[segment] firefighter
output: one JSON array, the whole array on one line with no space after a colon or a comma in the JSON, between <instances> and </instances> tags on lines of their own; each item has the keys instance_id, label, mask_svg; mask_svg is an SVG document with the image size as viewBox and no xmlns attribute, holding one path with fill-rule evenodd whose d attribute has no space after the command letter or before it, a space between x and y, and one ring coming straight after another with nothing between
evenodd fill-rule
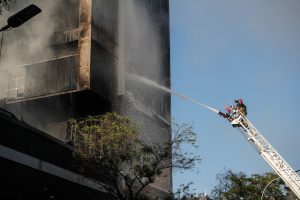
<instances>
[{"instance_id":1,"label":"firefighter","mask_svg":"<svg viewBox=\"0 0 300 200\"><path fill-rule=\"evenodd\" d=\"M236 101L235 99L236 107L245 117L247 114L247 108L245 104L244 104L242 99L237 99Z\"/></svg>"},{"instance_id":2,"label":"firefighter","mask_svg":"<svg viewBox=\"0 0 300 200\"><path fill-rule=\"evenodd\" d=\"M224 116L222 117L226 118L231 122L233 119L231 115L232 115L232 112L233 106L225 106L225 110L228 112L225 113L219 112L219 115Z\"/></svg>"}]
</instances>

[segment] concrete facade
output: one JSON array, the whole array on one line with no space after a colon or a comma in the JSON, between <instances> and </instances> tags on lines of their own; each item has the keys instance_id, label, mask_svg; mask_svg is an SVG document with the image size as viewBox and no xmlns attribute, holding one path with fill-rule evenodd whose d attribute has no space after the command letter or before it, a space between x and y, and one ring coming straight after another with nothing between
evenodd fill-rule
<instances>
[{"instance_id":1,"label":"concrete facade","mask_svg":"<svg viewBox=\"0 0 300 200\"><path fill-rule=\"evenodd\" d=\"M170 105L170 95L144 82L139 81L133 77L143 77L154 81L160 85L170 88L169 5L168 0L67 0L61 1L57 0L41 2L37 0L31 1L24 0L24 2L17 2L14 9L18 10L28 3L34 3L43 10L36 18L17 29L11 31L9 35L5 36L2 58L0 62L0 105L15 114L18 118L64 142L69 139L66 129L67 121L71 118L81 118L91 115L98 115L110 111L116 111L130 116L141 128L141 134L143 139L150 142L165 142L170 141ZM165 170L163 174L153 186L162 191L172 191L171 169Z\"/></svg>"},{"instance_id":2,"label":"concrete facade","mask_svg":"<svg viewBox=\"0 0 300 200\"><path fill-rule=\"evenodd\" d=\"M0 199L20 199L27 200L37 199L41 200L46 199L54 199L69 200L80 199L84 200L93 199L117 199L103 188L103 184L106 184L107 177L97 177L97 181L82 175L71 165L72 157L72 148L68 145L56 139L45 133L38 130L15 118L12 114L0 109L0 189Z\"/></svg>"}]
</instances>

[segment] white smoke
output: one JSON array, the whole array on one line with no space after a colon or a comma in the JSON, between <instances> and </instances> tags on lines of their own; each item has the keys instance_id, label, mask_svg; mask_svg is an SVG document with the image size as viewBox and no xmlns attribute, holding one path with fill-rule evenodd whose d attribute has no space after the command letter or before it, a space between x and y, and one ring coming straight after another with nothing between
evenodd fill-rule
<instances>
[{"instance_id":1,"label":"white smoke","mask_svg":"<svg viewBox=\"0 0 300 200\"><path fill-rule=\"evenodd\" d=\"M8 80L12 73L17 73L18 78L20 78L20 74L26 77L26 86L24 80L23 87L28 91L35 89L43 90L47 91L47 88L43 88L45 85L45 79L44 77L47 73L44 68L36 67L35 68L31 67L26 71L24 66L46 61L55 57L56 53L53 47L58 44L61 45L56 40L56 33L75 28L78 28L79 18L79 10L77 8L79 4L79 0L52 0L48 1L34 0L19 0L12 5L9 11L4 12L0 19L0 26L2 27L6 25L6 20L11 16L31 4L38 6L43 11L32 18L21 26L5 32L3 43L2 55L0 61L0 106L6 106L7 98L9 95L9 88L21 87L13 80ZM21 118L33 126L37 128L43 129L45 122L44 116L55 118L55 112L51 113L42 113L41 108L36 108L39 114L32 109L29 111L17 106L9 106L14 107L11 111L17 116ZM52 102L55 104L59 104L61 102ZM16 90L11 92L16 92Z\"/></svg>"},{"instance_id":2,"label":"white smoke","mask_svg":"<svg viewBox=\"0 0 300 200\"><path fill-rule=\"evenodd\" d=\"M2 16L2 22L1 24L5 24L3 21L15 13L33 3L43 10L42 12L21 26L14 29L8 32L5 32L0 69L9 69L20 65L29 64L38 60L38 56L40 52L49 53L46 51L50 51L49 45L50 39L52 35L55 30L56 25L56 21L52 20L55 14L57 5L54 1L33 1L25 0L23 1L18 1L18 3L14 4L9 12L5 12L5 15Z\"/></svg>"}]
</instances>

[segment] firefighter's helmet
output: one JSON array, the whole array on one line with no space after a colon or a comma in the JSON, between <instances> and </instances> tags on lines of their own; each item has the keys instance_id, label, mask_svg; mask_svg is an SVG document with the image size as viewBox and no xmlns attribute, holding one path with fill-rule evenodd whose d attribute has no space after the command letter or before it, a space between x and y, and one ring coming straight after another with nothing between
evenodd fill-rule
<instances>
[{"instance_id":1,"label":"firefighter's helmet","mask_svg":"<svg viewBox=\"0 0 300 200\"><path fill-rule=\"evenodd\" d=\"M243 100L242 99L238 99L234 101L239 104L243 104Z\"/></svg>"}]
</instances>

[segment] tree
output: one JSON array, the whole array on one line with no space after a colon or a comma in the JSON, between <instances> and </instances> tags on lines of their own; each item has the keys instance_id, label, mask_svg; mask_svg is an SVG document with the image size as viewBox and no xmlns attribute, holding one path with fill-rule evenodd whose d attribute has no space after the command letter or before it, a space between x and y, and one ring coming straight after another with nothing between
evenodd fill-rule
<instances>
[{"instance_id":1,"label":"tree","mask_svg":"<svg viewBox=\"0 0 300 200\"><path fill-rule=\"evenodd\" d=\"M181 184L179 188L177 190L173 195L172 200L199 200L199 198L195 191L191 191L191 186L193 183L194 182L190 182L186 184Z\"/></svg>"},{"instance_id":2,"label":"tree","mask_svg":"<svg viewBox=\"0 0 300 200\"><path fill-rule=\"evenodd\" d=\"M186 144L196 147L195 143L196 135L191 126L185 125L175 125L176 129L173 140L162 144L146 144L139 136L138 127L132 123L128 117L122 116L114 112L97 117L88 117L87 119L78 121L74 120L71 121L73 133L74 152L75 164L82 172L90 176L97 177L105 175L110 178L110 182L104 186L106 190L113 193L121 200L129 200L148 199L143 194L143 190L150 184L154 182L155 178L161 174L163 169L174 168L181 170L192 169L196 164L200 162L200 157L193 155L187 155L181 151L181 145Z\"/></svg>"},{"instance_id":3,"label":"tree","mask_svg":"<svg viewBox=\"0 0 300 200\"><path fill-rule=\"evenodd\" d=\"M236 173L230 170L225 171L225 172L218 174L216 178L217 184L213 189L211 195L214 199L218 200L231 199L241 199L246 200L261 199L261 196L264 189L270 182L278 177L276 174L269 172L261 175L259 174L253 174L248 177L245 173L241 172ZM269 185L264 194L264 199L284 199L290 194L290 190L286 186L282 180L278 178L278 181L274 181L273 183Z\"/></svg>"}]
</instances>

